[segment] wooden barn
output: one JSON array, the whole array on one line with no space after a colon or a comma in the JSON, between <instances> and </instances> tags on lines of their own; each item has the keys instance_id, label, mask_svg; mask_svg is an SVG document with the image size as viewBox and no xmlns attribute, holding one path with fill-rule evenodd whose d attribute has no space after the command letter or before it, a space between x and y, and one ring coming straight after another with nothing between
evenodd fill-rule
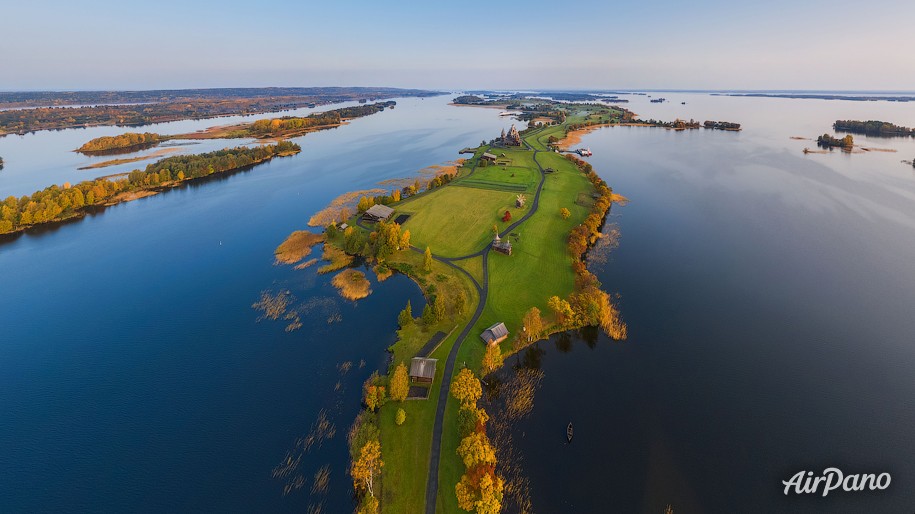
<instances>
[{"instance_id":1,"label":"wooden barn","mask_svg":"<svg viewBox=\"0 0 915 514\"><path fill-rule=\"evenodd\" d=\"M411 363L409 375L412 382L417 383L423 383L432 384L435 375L437 359L414 357L411 361Z\"/></svg>"},{"instance_id":2,"label":"wooden barn","mask_svg":"<svg viewBox=\"0 0 915 514\"><path fill-rule=\"evenodd\" d=\"M509 333L503 322L499 322L484 330L480 337L487 345L497 344L507 339Z\"/></svg>"},{"instance_id":3,"label":"wooden barn","mask_svg":"<svg viewBox=\"0 0 915 514\"><path fill-rule=\"evenodd\" d=\"M377 204L366 210L362 216L363 220L374 222L386 221L394 213L394 209L388 206Z\"/></svg>"},{"instance_id":4,"label":"wooden barn","mask_svg":"<svg viewBox=\"0 0 915 514\"><path fill-rule=\"evenodd\" d=\"M493 154L486 152L488 153L483 153L482 158L484 160L491 161L489 162L494 162L497 160L497 156Z\"/></svg>"}]
</instances>

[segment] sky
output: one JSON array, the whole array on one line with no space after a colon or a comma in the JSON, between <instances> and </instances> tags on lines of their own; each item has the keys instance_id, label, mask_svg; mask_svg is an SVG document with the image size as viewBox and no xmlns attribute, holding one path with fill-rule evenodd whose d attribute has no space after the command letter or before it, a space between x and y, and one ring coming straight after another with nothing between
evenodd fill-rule
<instances>
[{"instance_id":1,"label":"sky","mask_svg":"<svg viewBox=\"0 0 915 514\"><path fill-rule=\"evenodd\" d=\"M264 86L384 86L441 89L716 89L915 90L915 54L912 50L912 24L915 19L915 1L778 0L727 2L718 0L602 1L479 1L449 2L336 1L206 2L164 0L136 2L33 0L25 2L7 1L0 8L0 90L139 89Z\"/></svg>"}]
</instances>

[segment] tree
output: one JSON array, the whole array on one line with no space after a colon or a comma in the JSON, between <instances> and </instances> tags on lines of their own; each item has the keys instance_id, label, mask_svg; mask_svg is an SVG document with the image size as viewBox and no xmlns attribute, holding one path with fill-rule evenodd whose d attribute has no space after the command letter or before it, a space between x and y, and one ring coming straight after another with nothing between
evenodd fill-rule
<instances>
[{"instance_id":1,"label":"tree","mask_svg":"<svg viewBox=\"0 0 915 514\"><path fill-rule=\"evenodd\" d=\"M525 313L522 322L523 327L528 343L539 339L543 331L543 325L540 311L537 307L533 307Z\"/></svg>"},{"instance_id":2,"label":"tree","mask_svg":"<svg viewBox=\"0 0 915 514\"><path fill-rule=\"evenodd\" d=\"M405 422L406 418L406 414L403 408L398 408L398 409L395 416L395 421L396 425L400 426L401 425Z\"/></svg>"},{"instance_id":3,"label":"tree","mask_svg":"<svg viewBox=\"0 0 915 514\"><path fill-rule=\"evenodd\" d=\"M432 314L435 324L445 319L446 313L446 308L444 300L439 296L434 296L432 303Z\"/></svg>"},{"instance_id":4,"label":"tree","mask_svg":"<svg viewBox=\"0 0 915 514\"><path fill-rule=\"evenodd\" d=\"M436 323L435 314L432 307L430 302L425 305L423 311L422 315L422 319L423 323L427 326L431 326Z\"/></svg>"},{"instance_id":5,"label":"tree","mask_svg":"<svg viewBox=\"0 0 915 514\"><path fill-rule=\"evenodd\" d=\"M482 366L485 374L490 373L501 366L503 362L503 357L500 348L498 344L492 344L488 345L482 361Z\"/></svg>"},{"instance_id":6,"label":"tree","mask_svg":"<svg viewBox=\"0 0 915 514\"><path fill-rule=\"evenodd\" d=\"M451 386L451 390L452 396L462 403L462 407L475 405L482 395L482 387L480 382L474 374L469 368L463 368L456 376Z\"/></svg>"},{"instance_id":7,"label":"tree","mask_svg":"<svg viewBox=\"0 0 915 514\"><path fill-rule=\"evenodd\" d=\"M496 465L496 459L495 451L491 445L486 435L482 433L475 432L463 438L457 450L457 453L464 463L465 467L470 468L480 464Z\"/></svg>"},{"instance_id":8,"label":"tree","mask_svg":"<svg viewBox=\"0 0 915 514\"><path fill-rule=\"evenodd\" d=\"M466 305L467 298L463 288L459 288L455 294L454 303L454 313L457 315L463 315Z\"/></svg>"},{"instance_id":9,"label":"tree","mask_svg":"<svg viewBox=\"0 0 915 514\"><path fill-rule=\"evenodd\" d=\"M384 404L386 399L385 388L384 386L370 384L371 378L367 382L364 388L364 402L369 410L373 412Z\"/></svg>"},{"instance_id":10,"label":"tree","mask_svg":"<svg viewBox=\"0 0 915 514\"><path fill-rule=\"evenodd\" d=\"M563 219L567 219L571 216L571 212L566 208L564 207L560 209L560 214Z\"/></svg>"},{"instance_id":11,"label":"tree","mask_svg":"<svg viewBox=\"0 0 915 514\"><path fill-rule=\"evenodd\" d=\"M406 306L400 313L398 316L398 323L401 328L405 328L413 323L412 311L411 306L410 300L408 299Z\"/></svg>"},{"instance_id":12,"label":"tree","mask_svg":"<svg viewBox=\"0 0 915 514\"><path fill-rule=\"evenodd\" d=\"M396 368L390 383L390 398L395 401L404 401L407 397L409 390L409 379L407 369L404 363L402 361Z\"/></svg>"},{"instance_id":13,"label":"tree","mask_svg":"<svg viewBox=\"0 0 915 514\"><path fill-rule=\"evenodd\" d=\"M563 326L571 320L574 315L572 308L568 301L560 299L557 295L549 298L548 305L556 318L556 322L561 326Z\"/></svg>"},{"instance_id":14,"label":"tree","mask_svg":"<svg viewBox=\"0 0 915 514\"><path fill-rule=\"evenodd\" d=\"M373 484L374 478L380 471L384 464L381 458L381 448L379 440L370 440L361 449L359 458L352 463L351 473L354 483L354 487L358 490L365 488L373 498L374 497Z\"/></svg>"},{"instance_id":15,"label":"tree","mask_svg":"<svg viewBox=\"0 0 915 514\"><path fill-rule=\"evenodd\" d=\"M394 189L392 192L391 198L394 203L401 201L401 191L398 189Z\"/></svg>"},{"instance_id":16,"label":"tree","mask_svg":"<svg viewBox=\"0 0 915 514\"><path fill-rule=\"evenodd\" d=\"M409 230L404 230L401 235L400 243L399 245L400 249L408 249L410 246L410 239L411 235Z\"/></svg>"},{"instance_id":17,"label":"tree","mask_svg":"<svg viewBox=\"0 0 915 514\"><path fill-rule=\"evenodd\" d=\"M427 272L431 272L432 270L433 259L430 247L427 246L424 255L424 262L423 269Z\"/></svg>"}]
</instances>

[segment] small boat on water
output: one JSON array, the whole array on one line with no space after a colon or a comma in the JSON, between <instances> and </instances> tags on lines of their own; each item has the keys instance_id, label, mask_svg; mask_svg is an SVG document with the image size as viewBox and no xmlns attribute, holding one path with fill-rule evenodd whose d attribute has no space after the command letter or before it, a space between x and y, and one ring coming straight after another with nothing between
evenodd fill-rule
<instances>
[{"instance_id":1,"label":"small boat on water","mask_svg":"<svg viewBox=\"0 0 915 514\"><path fill-rule=\"evenodd\" d=\"M573 426L571 422L570 422L567 427L567 436L568 442L571 442L573 437Z\"/></svg>"}]
</instances>

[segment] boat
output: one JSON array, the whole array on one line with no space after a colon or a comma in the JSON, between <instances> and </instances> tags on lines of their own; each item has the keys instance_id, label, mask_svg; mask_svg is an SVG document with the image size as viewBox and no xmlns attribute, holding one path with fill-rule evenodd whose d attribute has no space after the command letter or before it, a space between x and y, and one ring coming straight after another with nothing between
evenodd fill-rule
<instances>
[{"instance_id":1,"label":"boat","mask_svg":"<svg viewBox=\"0 0 915 514\"><path fill-rule=\"evenodd\" d=\"M589 148L585 148L581 149L577 149L576 152L577 153L582 156L592 156L592 153Z\"/></svg>"},{"instance_id":2,"label":"boat","mask_svg":"<svg viewBox=\"0 0 915 514\"><path fill-rule=\"evenodd\" d=\"M570 422L567 427L567 436L568 442L571 442L573 437L573 426L571 422Z\"/></svg>"}]
</instances>

